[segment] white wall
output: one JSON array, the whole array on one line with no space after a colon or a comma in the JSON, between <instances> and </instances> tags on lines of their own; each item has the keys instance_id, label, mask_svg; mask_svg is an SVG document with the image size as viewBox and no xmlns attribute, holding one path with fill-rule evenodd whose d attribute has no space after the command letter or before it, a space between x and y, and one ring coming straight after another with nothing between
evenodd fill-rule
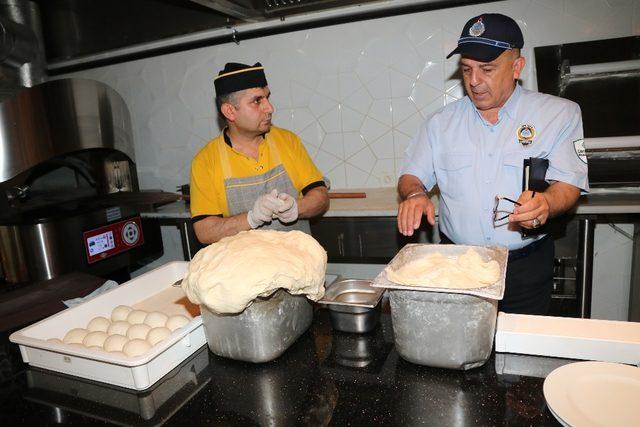
<instances>
[{"instance_id":1,"label":"white wall","mask_svg":"<svg viewBox=\"0 0 640 427\"><path fill-rule=\"evenodd\" d=\"M462 27L468 18L483 12L501 12L514 17L522 27L525 38L524 54L529 60L523 78L524 87L536 88L535 68L532 48L536 46L635 35L640 34L640 0L510 0L373 20L302 31L198 49L79 72L72 75L100 80L115 88L125 99L132 113L138 171L142 187L175 191L175 186L189 182L190 160L196 151L219 132L213 100L213 78L227 61L262 62L265 67L276 108L275 123L299 133L318 166L330 179L334 188L394 186L405 147L425 115L462 96L460 82L452 76L457 67L457 56L446 61L445 55L454 48Z\"/></svg>"},{"instance_id":2,"label":"white wall","mask_svg":"<svg viewBox=\"0 0 640 427\"><path fill-rule=\"evenodd\" d=\"M141 187L175 191L176 186L189 182L190 161L195 152L219 132L213 100L213 78L226 62L264 63L276 108L275 123L298 133L318 166L331 181L333 188L394 186L405 147L426 115L463 95L460 83L453 75L457 68L457 56L446 61L445 55L454 48L462 27L469 18L483 12L499 12L512 16L522 27L525 38L524 56L529 60L522 80L526 88L537 88L532 47L640 34L640 0L509 0L498 2L433 11L307 30L193 50L79 72L72 76L97 79L110 85L123 96L131 111L134 130L136 157ZM162 230L167 254L160 262L181 258L177 231Z\"/></svg>"}]
</instances>

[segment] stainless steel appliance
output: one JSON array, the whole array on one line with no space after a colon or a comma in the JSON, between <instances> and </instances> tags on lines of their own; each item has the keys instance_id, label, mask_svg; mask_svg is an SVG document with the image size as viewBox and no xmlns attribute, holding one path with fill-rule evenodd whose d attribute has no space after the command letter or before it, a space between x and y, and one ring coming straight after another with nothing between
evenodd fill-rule
<instances>
[{"instance_id":1,"label":"stainless steel appliance","mask_svg":"<svg viewBox=\"0 0 640 427\"><path fill-rule=\"evenodd\" d=\"M566 305L573 300L577 306L561 313L590 318L595 227L596 223L635 223L634 235L628 237L634 240L633 260L630 287L629 320L640 320L640 224L638 214L630 213L633 202L640 193L640 121L638 115L640 106L640 36L628 37L540 47L535 48L536 67L539 91L571 99L580 105L583 117L585 141L583 147L576 146L576 150L583 149L588 159L591 194L587 199L597 196L604 199L608 197L619 204L624 198L626 209L620 211L608 210L606 214L580 214L578 208L578 214L556 234L556 301Z\"/></svg>"},{"instance_id":2,"label":"stainless steel appliance","mask_svg":"<svg viewBox=\"0 0 640 427\"><path fill-rule=\"evenodd\" d=\"M123 98L105 84L93 80L64 79L48 82L21 90L0 104L0 253L6 282L17 283L45 280L73 271L81 271L109 278L125 278L138 264L162 255L162 243L159 226L155 220L139 218L140 207L162 202L167 197L161 194L139 192L129 112Z\"/></svg>"}]
</instances>

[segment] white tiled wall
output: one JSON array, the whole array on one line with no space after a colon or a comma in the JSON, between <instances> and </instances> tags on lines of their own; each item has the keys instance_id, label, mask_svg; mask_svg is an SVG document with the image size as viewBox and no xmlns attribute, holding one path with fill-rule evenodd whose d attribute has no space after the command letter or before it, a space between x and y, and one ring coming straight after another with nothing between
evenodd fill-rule
<instances>
[{"instance_id":1,"label":"white tiled wall","mask_svg":"<svg viewBox=\"0 0 640 427\"><path fill-rule=\"evenodd\" d=\"M511 0L366 21L302 31L198 49L80 72L73 75L103 81L116 89L124 98L130 108L133 120L137 163L141 187L170 190L189 181L190 160L197 150L219 132L213 100L212 79L227 61L262 62L265 67L276 108L275 123L298 133L318 166L331 181L334 188L394 186L405 147L426 115L463 95L460 81L456 78L457 56L446 61L445 55L455 47L461 28L468 18L483 12L501 12L514 17L522 27L525 38L524 56L529 60L522 79L525 87L536 88L533 46L635 35L640 34L640 0Z\"/></svg>"},{"instance_id":2,"label":"white tiled wall","mask_svg":"<svg viewBox=\"0 0 640 427\"><path fill-rule=\"evenodd\" d=\"M525 37L524 56L529 60L522 78L524 87L536 89L533 47L554 44L636 35L640 35L640 0L508 0L313 29L193 50L79 72L71 76L98 79L115 88L124 98L130 109L134 128L136 159L141 187L175 191L176 186L189 182L190 161L196 151L219 132L213 98L213 78L226 62L264 63L276 108L275 123L298 133L318 166L331 181L333 188L395 186L404 149L426 115L463 95L457 72L457 56L446 61L445 55L454 48L462 27L469 18L484 12L501 12L519 21ZM154 266L181 257L178 233L164 228L165 254Z\"/></svg>"}]
</instances>

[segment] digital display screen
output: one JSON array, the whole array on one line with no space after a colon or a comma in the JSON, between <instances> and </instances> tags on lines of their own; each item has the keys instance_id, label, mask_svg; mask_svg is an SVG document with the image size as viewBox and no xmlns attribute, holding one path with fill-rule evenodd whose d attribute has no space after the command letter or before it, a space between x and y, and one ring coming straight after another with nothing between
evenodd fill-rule
<instances>
[{"instance_id":1,"label":"digital display screen","mask_svg":"<svg viewBox=\"0 0 640 427\"><path fill-rule=\"evenodd\" d=\"M114 236L112 231L107 231L107 232L93 236L87 238L88 248L90 257L96 255L115 248Z\"/></svg>"}]
</instances>

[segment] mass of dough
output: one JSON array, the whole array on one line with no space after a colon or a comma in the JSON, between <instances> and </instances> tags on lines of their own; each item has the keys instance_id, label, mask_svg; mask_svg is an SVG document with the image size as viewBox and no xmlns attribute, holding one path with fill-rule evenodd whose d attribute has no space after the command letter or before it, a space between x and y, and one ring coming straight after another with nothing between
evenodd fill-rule
<instances>
[{"instance_id":1,"label":"mass of dough","mask_svg":"<svg viewBox=\"0 0 640 427\"><path fill-rule=\"evenodd\" d=\"M145 323L144 322L148 314L146 311L142 310L132 310L128 315L126 320L132 325Z\"/></svg>"},{"instance_id":2,"label":"mass of dough","mask_svg":"<svg viewBox=\"0 0 640 427\"><path fill-rule=\"evenodd\" d=\"M146 339L150 344L152 346L156 345L159 342L166 338L170 335L172 331L166 327L162 326L160 327L156 327L151 329L147 335Z\"/></svg>"},{"instance_id":3,"label":"mass of dough","mask_svg":"<svg viewBox=\"0 0 640 427\"><path fill-rule=\"evenodd\" d=\"M47 339L47 342L58 344L63 344L63 341L57 338L49 338L51 339Z\"/></svg>"},{"instance_id":4,"label":"mass of dough","mask_svg":"<svg viewBox=\"0 0 640 427\"><path fill-rule=\"evenodd\" d=\"M493 284L500 279L501 273L499 264L494 260L484 261L481 255L474 249L470 248L463 254L457 257L448 257L438 253L433 253L406 263L396 270L387 265L385 270L388 279L398 284L457 289L470 289L483 287Z\"/></svg>"},{"instance_id":5,"label":"mass of dough","mask_svg":"<svg viewBox=\"0 0 640 427\"><path fill-rule=\"evenodd\" d=\"M107 331L108 336L109 335L122 335L126 336L128 330L131 326L131 324L124 320L121 321L114 321L109 327Z\"/></svg>"},{"instance_id":6,"label":"mass of dough","mask_svg":"<svg viewBox=\"0 0 640 427\"><path fill-rule=\"evenodd\" d=\"M101 317L96 317L91 320L88 324L86 328L87 330L91 332L98 331L107 332L108 329L111 323L111 321L104 317L99 316Z\"/></svg>"},{"instance_id":7,"label":"mass of dough","mask_svg":"<svg viewBox=\"0 0 640 427\"><path fill-rule=\"evenodd\" d=\"M133 309L134 308L124 305L120 305L113 309L113 310L111 314L111 319L113 322L120 321L126 321L129 314Z\"/></svg>"},{"instance_id":8,"label":"mass of dough","mask_svg":"<svg viewBox=\"0 0 640 427\"><path fill-rule=\"evenodd\" d=\"M166 314L156 311L149 313L143 322L153 328L165 326L168 319L168 317Z\"/></svg>"},{"instance_id":9,"label":"mass of dough","mask_svg":"<svg viewBox=\"0 0 640 427\"><path fill-rule=\"evenodd\" d=\"M326 252L312 236L300 231L250 230L227 237L200 250L191 261L187 273L182 282L182 286L191 302L204 305L212 311L221 314L232 314L241 312L258 297L267 297L282 287L292 294L304 294L310 299L316 301L324 296L324 285L327 260Z\"/></svg>"},{"instance_id":10,"label":"mass of dough","mask_svg":"<svg viewBox=\"0 0 640 427\"><path fill-rule=\"evenodd\" d=\"M115 334L109 336L105 341L103 345L104 350L108 352L121 352L124 346L129 340L126 336Z\"/></svg>"},{"instance_id":11,"label":"mass of dough","mask_svg":"<svg viewBox=\"0 0 640 427\"><path fill-rule=\"evenodd\" d=\"M81 328L72 329L64 336L63 341L66 344L82 344L85 337L89 332L85 329Z\"/></svg>"},{"instance_id":12,"label":"mass of dough","mask_svg":"<svg viewBox=\"0 0 640 427\"><path fill-rule=\"evenodd\" d=\"M190 319L185 316L181 315L175 315L168 318L168 319L165 325L171 332L175 331L175 330L184 326L190 322Z\"/></svg>"},{"instance_id":13,"label":"mass of dough","mask_svg":"<svg viewBox=\"0 0 640 427\"><path fill-rule=\"evenodd\" d=\"M102 348L103 345L108 336L106 332L98 331L94 331L87 334L83 340L82 344L87 347L91 347L96 346Z\"/></svg>"},{"instance_id":14,"label":"mass of dough","mask_svg":"<svg viewBox=\"0 0 640 427\"><path fill-rule=\"evenodd\" d=\"M127 334L127 338L132 339L146 339L147 335L151 328L149 325L142 323L133 325L128 329Z\"/></svg>"},{"instance_id":15,"label":"mass of dough","mask_svg":"<svg viewBox=\"0 0 640 427\"><path fill-rule=\"evenodd\" d=\"M141 355L148 351L151 347L151 345L148 341L141 339L132 339L124 345L123 350L122 350L125 355L129 357L133 357Z\"/></svg>"}]
</instances>

